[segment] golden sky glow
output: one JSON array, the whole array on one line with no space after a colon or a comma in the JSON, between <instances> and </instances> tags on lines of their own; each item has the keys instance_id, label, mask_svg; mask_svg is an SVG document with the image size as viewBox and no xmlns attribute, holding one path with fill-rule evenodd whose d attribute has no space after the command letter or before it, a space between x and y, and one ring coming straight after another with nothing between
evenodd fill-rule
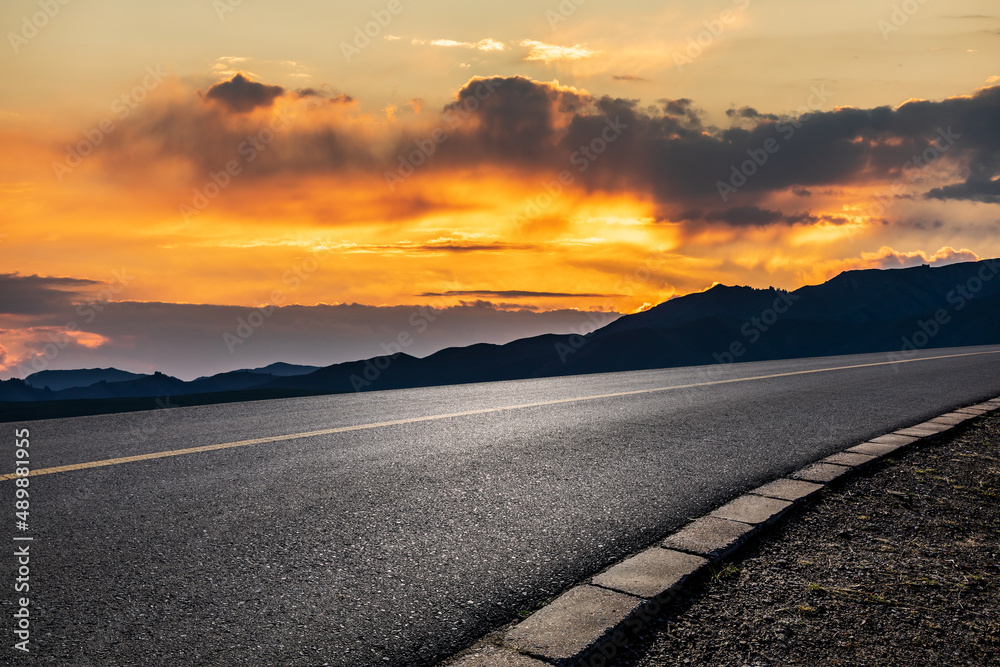
<instances>
[{"instance_id":1,"label":"golden sky glow","mask_svg":"<svg viewBox=\"0 0 1000 667\"><path fill-rule=\"evenodd\" d=\"M996 183L997 147L976 120L996 109L1000 23L994 2L925 3L910 15L894 14L894 2L797 3L750 0L715 2L514 2L457 6L446 2L279 3L190 0L160 5L104 0L64 4L42 22L38 3L4 2L0 15L6 38L0 99L0 256L10 280L32 276L80 281L44 287L69 293L69 306L102 295L114 301L259 307L282 289L283 305L454 306L482 300L499 310L630 312L719 283L790 288L826 280L841 271L1000 256ZM0 315L0 378L37 356L53 330L68 335L82 356L65 355L55 367L139 342L126 331L66 330L64 316L19 305L12 290ZM728 194L717 187L754 154L768 157ZM907 166L907 151L925 151L933 140L943 147L924 167ZM213 371L247 365L224 357ZM887 124L875 108L884 107L898 119ZM132 277L115 292L108 288L123 274ZM957 138L936 138L952 124ZM777 140L775 153L764 151L766 138Z\"/></svg>"}]
</instances>

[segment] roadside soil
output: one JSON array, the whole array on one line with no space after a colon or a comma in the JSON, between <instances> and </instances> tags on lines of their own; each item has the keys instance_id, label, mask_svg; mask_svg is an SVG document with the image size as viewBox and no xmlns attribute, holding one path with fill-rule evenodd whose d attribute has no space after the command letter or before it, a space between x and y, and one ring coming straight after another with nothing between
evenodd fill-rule
<instances>
[{"instance_id":1,"label":"roadside soil","mask_svg":"<svg viewBox=\"0 0 1000 667\"><path fill-rule=\"evenodd\" d=\"M660 667L680 664L721 666L826 665L1000 665L1000 413L972 421L952 437L921 445L875 465L824 495L769 533L734 561L716 567L664 616L654 621L614 664L632 667Z\"/></svg>"}]
</instances>

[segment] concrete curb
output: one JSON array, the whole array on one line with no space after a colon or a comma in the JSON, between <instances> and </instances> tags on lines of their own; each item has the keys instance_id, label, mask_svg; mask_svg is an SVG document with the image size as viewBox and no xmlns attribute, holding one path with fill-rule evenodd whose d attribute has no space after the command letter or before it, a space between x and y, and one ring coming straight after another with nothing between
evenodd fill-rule
<instances>
[{"instance_id":1,"label":"concrete curb","mask_svg":"<svg viewBox=\"0 0 1000 667\"><path fill-rule=\"evenodd\" d=\"M873 439L825 457L788 475L745 493L684 526L655 545L612 566L566 592L524 620L505 630L496 643L481 643L442 663L454 667L536 667L595 664L604 664L626 646L629 635L643 626L684 590L690 580L707 568L736 553L751 539L766 530L793 509L812 501L823 489L840 482L877 461L920 442L929 441L977 417L1000 408L1000 397L952 411L932 419Z\"/></svg>"}]
</instances>

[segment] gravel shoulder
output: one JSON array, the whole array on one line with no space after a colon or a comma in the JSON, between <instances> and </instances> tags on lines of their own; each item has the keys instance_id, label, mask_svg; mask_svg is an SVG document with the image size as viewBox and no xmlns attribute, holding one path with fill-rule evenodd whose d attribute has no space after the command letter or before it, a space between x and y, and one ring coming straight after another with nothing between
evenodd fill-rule
<instances>
[{"instance_id":1,"label":"gravel shoulder","mask_svg":"<svg viewBox=\"0 0 1000 667\"><path fill-rule=\"evenodd\" d=\"M735 558L711 569L669 612L650 623L622 654L603 664L625 667L657 667L677 664L759 666L784 665L998 665L1000 653L1000 413L980 418L945 439L918 445L893 458L882 461L824 494Z\"/></svg>"}]
</instances>

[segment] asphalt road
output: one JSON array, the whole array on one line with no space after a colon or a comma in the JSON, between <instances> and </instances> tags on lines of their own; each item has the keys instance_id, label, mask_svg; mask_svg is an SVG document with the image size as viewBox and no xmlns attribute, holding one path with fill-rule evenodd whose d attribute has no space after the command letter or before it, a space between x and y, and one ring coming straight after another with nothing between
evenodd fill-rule
<instances>
[{"instance_id":1,"label":"asphalt road","mask_svg":"<svg viewBox=\"0 0 1000 667\"><path fill-rule=\"evenodd\" d=\"M14 428L29 427L33 469L350 426L350 430L48 474L30 478L31 542L31 654L11 650L16 560L8 546L0 568L11 581L0 582L4 633L11 645L0 647L3 663L98 665L429 665L599 568L639 548L728 498L835 450L1000 393L1000 347L923 351L917 357L990 352L891 365L883 354L595 375L231 404L10 424L3 474L13 472ZM14 483L0 482L3 504L13 516ZM14 517L10 516L0 536L11 546ZM641 392L583 400L565 400L622 392ZM475 414L426 419L469 410Z\"/></svg>"}]
</instances>

